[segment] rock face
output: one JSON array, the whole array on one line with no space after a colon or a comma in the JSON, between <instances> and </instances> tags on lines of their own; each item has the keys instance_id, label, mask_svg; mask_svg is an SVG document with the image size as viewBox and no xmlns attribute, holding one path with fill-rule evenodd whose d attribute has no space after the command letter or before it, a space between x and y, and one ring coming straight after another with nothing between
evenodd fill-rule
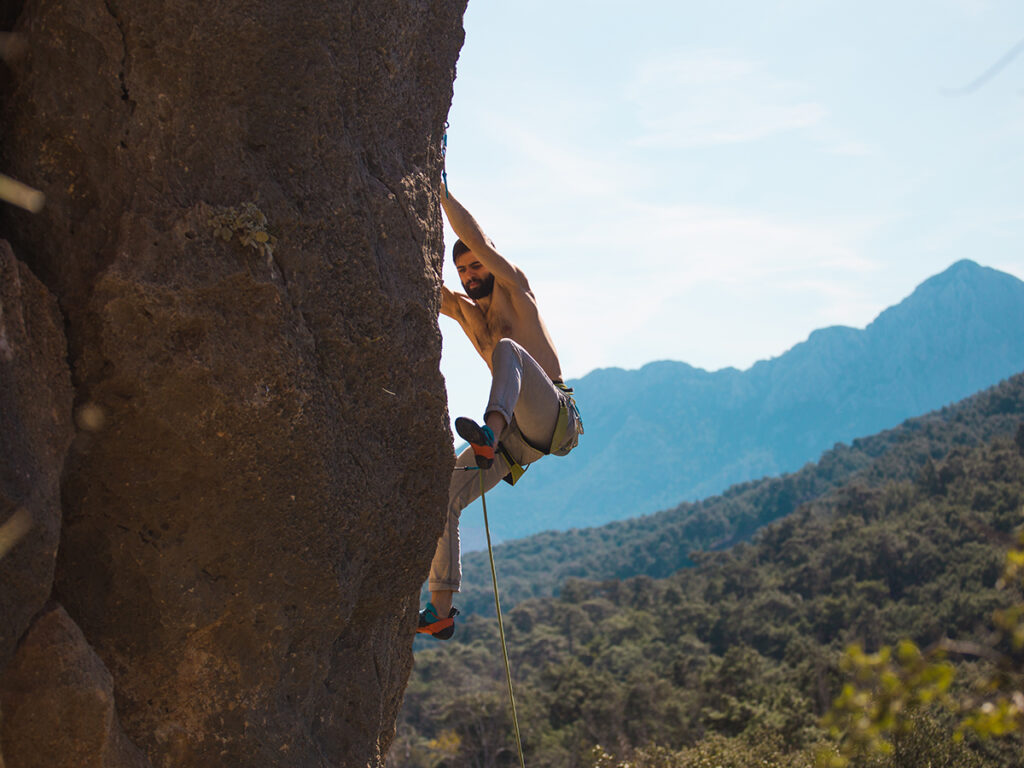
<instances>
[{"instance_id":1,"label":"rock face","mask_svg":"<svg viewBox=\"0 0 1024 768\"><path fill-rule=\"evenodd\" d=\"M399 0L324 4L284 0L171 3L40 0L26 4L15 27L29 43L29 55L15 65L3 108L0 167L47 193L47 208L37 217L7 212L0 227L59 300L66 324L80 430L67 457L63 484L64 516L54 594L110 671L120 724L154 766L362 766L383 764L410 666L416 597L441 526L451 456L437 326L442 232L437 196L440 139L451 98L464 4Z\"/></svg>"},{"instance_id":2,"label":"rock face","mask_svg":"<svg viewBox=\"0 0 1024 768\"><path fill-rule=\"evenodd\" d=\"M26 768L144 768L149 765L141 752L130 743L120 729L115 711L111 676L65 611L57 606L50 606L33 624L0 683L0 702L4 716L0 728L0 735L8 765Z\"/></svg>"},{"instance_id":3,"label":"rock face","mask_svg":"<svg viewBox=\"0 0 1024 768\"><path fill-rule=\"evenodd\" d=\"M56 301L43 285L14 256L8 243L0 240L0 586L0 670L6 664L34 614L42 608L51 593L60 528L60 479L64 456L71 439L71 390L62 320Z\"/></svg>"}]
</instances>

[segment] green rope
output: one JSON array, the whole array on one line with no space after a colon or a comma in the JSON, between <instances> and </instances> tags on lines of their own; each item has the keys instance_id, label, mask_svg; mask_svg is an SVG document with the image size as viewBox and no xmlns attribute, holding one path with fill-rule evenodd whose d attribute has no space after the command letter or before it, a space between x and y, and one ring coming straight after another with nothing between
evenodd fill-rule
<instances>
[{"instance_id":1,"label":"green rope","mask_svg":"<svg viewBox=\"0 0 1024 768\"><path fill-rule=\"evenodd\" d=\"M521 768L525 768L525 764L516 709L507 648L503 626L495 564L489 531L484 482L484 472L480 471L481 496L486 535L492 578L497 618L507 680L515 734Z\"/></svg>"}]
</instances>

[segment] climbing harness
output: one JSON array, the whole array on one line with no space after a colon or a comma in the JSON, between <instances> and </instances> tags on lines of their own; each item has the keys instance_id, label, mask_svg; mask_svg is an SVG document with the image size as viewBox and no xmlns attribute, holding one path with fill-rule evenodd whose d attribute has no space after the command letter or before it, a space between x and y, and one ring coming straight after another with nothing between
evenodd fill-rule
<instances>
[{"instance_id":1,"label":"climbing harness","mask_svg":"<svg viewBox=\"0 0 1024 768\"><path fill-rule=\"evenodd\" d=\"M498 442L497 451L503 456L510 471L502 479L510 485L514 486L517 481L522 477L529 465L524 466L515 460L502 442Z\"/></svg>"},{"instance_id":2,"label":"climbing harness","mask_svg":"<svg viewBox=\"0 0 1024 768\"><path fill-rule=\"evenodd\" d=\"M484 474L480 471L480 488L484 522L491 572L497 619L506 675L515 735L521 768L525 768L525 763L517 715L507 648L503 624L495 564L490 534L486 501ZM479 467L458 467L463 471L479 471Z\"/></svg>"},{"instance_id":3,"label":"climbing harness","mask_svg":"<svg viewBox=\"0 0 1024 768\"><path fill-rule=\"evenodd\" d=\"M550 443L547 447L537 446L519 432L519 438L530 448L542 455L565 455L578 445L579 436L584 434L582 419L573 396L574 390L559 380L552 383L566 396L561 402L555 428ZM513 487L531 465L522 464L514 458L503 442L499 442L495 448L496 455L502 455L510 471L501 479ZM566 445L570 429L574 429L574 438Z\"/></svg>"},{"instance_id":4,"label":"climbing harness","mask_svg":"<svg viewBox=\"0 0 1024 768\"><path fill-rule=\"evenodd\" d=\"M574 389L565 385L560 379L553 384L567 397L561 402L558 418L548 453L561 456L567 455L570 451L578 445L579 436L584 434L582 419L573 396ZM571 424L575 424L575 436L569 445L563 445L567 437Z\"/></svg>"},{"instance_id":5,"label":"climbing harness","mask_svg":"<svg viewBox=\"0 0 1024 768\"><path fill-rule=\"evenodd\" d=\"M528 446L543 455L565 456L578 445L579 436L584 434L582 419L577 406L573 397L574 390L566 385L560 379L551 383L566 396L561 401L554 431L549 445L543 446L535 444L527 439L525 435L521 435L523 441ZM565 444L571 427L575 427L575 433L571 442ZM515 463L510 460L510 467ZM521 467L523 472L526 467ZM518 475L513 479L518 480ZM509 482L514 485L514 480Z\"/></svg>"}]
</instances>

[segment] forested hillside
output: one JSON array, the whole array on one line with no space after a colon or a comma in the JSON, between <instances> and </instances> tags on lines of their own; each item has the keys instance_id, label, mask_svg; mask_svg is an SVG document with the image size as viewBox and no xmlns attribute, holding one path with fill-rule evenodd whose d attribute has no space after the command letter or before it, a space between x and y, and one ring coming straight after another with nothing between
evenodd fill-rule
<instances>
[{"instance_id":1,"label":"forested hillside","mask_svg":"<svg viewBox=\"0 0 1024 768\"><path fill-rule=\"evenodd\" d=\"M567 578L620 579L638 575L664 577L692 563L689 556L692 551L720 548L750 536L760 526L793 512L798 506L817 499L854 480L866 487L876 487L889 481L914 478L956 447L972 446L999 436L1012 436L1024 414L1024 373L955 405L908 421L894 429L830 449L817 461L792 474L737 485L722 494L697 503L684 503L668 511L588 529L545 533L499 545L495 550L505 600L509 605L529 597L555 594ZM465 612L494 613L486 551L464 554L463 593L457 596L457 605Z\"/></svg>"},{"instance_id":2,"label":"forested hillside","mask_svg":"<svg viewBox=\"0 0 1024 768\"><path fill-rule=\"evenodd\" d=\"M601 369L573 382L587 431L579 446L568 458L538 462L514 489L500 485L489 498L492 535L503 541L543 531L588 527L651 513L718 494L734 484L795 471L835 444L894 427L906 419L954 403L1024 369L1024 282L1011 275L965 260L924 281L908 298L884 311L864 329L837 327L819 329L784 354L741 371L732 368L709 372L680 362L660 361L637 370ZM467 515L462 527L467 549L482 548L479 516Z\"/></svg>"},{"instance_id":3,"label":"forested hillside","mask_svg":"<svg viewBox=\"0 0 1024 768\"><path fill-rule=\"evenodd\" d=\"M657 743L664 748L659 766L809 765L809 750L824 737L817 723L838 690L837 660L844 646L857 640L870 649L908 637L925 647L941 638L975 638L995 609L1020 598L996 587L1006 544L1021 520L1024 497L1024 426L1020 425L1021 383L1019 377L972 401L855 447L850 463L861 468L848 482L728 550L695 555L696 565L659 581L642 575L623 581L569 581L558 598L530 599L507 612L506 625L528 766L581 768L597 765L594 746L620 758ZM514 764L514 751L495 620L476 615L461 623L453 640L418 653L391 762L404 768ZM871 764L897 768L1003 766L1019 764L1020 744L952 744L948 717L926 711L892 756ZM1015 420L1015 435L977 443L979 434L1005 430ZM959 678L971 680L973 664L960 663Z\"/></svg>"}]
</instances>

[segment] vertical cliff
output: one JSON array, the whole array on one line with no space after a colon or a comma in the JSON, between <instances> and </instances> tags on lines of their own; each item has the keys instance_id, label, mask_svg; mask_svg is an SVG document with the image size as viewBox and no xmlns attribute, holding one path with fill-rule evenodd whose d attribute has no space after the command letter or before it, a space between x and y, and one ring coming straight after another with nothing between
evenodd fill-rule
<instances>
[{"instance_id":1,"label":"vertical cliff","mask_svg":"<svg viewBox=\"0 0 1024 768\"><path fill-rule=\"evenodd\" d=\"M105 666L123 735L96 765L135 765L141 752L152 766L382 765L408 673L417 594L441 526L451 456L437 326L442 232L437 197L440 141L451 97L465 1L375 0L371 2L28 0L14 26L29 48L4 79L0 169L45 191L48 205L40 216L4 211L0 235L57 299L63 318L78 427L63 466L61 532L52 602L24 636L2 687L4 714L32 698L32 683L57 656L35 647L62 642L70 657ZM28 765L27 735L5 716L0 737L10 768ZM106 690L99 672L91 690Z\"/></svg>"},{"instance_id":2,"label":"vertical cliff","mask_svg":"<svg viewBox=\"0 0 1024 768\"><path fill-rule=\"evenodd\" d=\"M71 386L65 358L66 345L59 308L47 290L15 256L6 242L0 240L0 670L9 662L23 633L51 594L61 521L60 482L64 456L71 440Z\"/></svg>"}]
</instances>

